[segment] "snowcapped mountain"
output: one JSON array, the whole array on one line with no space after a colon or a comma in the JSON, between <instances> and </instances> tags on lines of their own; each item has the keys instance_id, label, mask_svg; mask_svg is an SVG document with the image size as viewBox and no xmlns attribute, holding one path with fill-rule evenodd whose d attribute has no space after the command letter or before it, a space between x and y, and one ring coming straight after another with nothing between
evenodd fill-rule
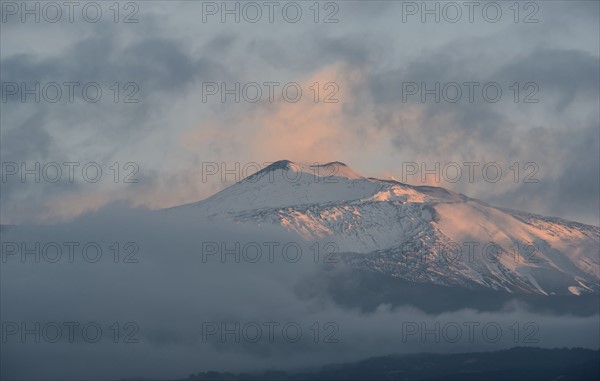
<instances>
[{"instance_id":1,"label":"snowcapped mountain","mask_svg":"<svg viewBox=\"0 0 600 381\"><path fill-rule=\"evenodd\" d=\"M598 293L600 289L600 228L560 219L492 207L482 202L439 187L407 185L396 181L363 177L341 162L318 165L299 164L284 160L275 163L214 195L202 201L169 209L204 217L241 223L275 224L297 233L306 240L322 240L335 243L344 260L353 265L411 281L472 288L482 287L511 292L544 294L567 294Z\"/></svg>"}]
</instances>

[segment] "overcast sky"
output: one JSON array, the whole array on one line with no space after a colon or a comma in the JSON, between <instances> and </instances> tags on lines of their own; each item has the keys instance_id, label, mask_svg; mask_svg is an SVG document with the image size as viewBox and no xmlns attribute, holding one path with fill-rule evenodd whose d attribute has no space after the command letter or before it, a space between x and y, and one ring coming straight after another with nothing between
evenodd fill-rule
<instances>
[{"instance_id":1,"label":"overcast sky","mask_svg":"<svg viewBox=\"0 0 600 381\"><path fill-rule=\"evenodd\" d=\"M203 199L240 178L212 176L202 181L203 162L226 163L228 168L285 159L309 162L343 161L365 176L393 178L415 184L438 184L434 176L407 175L406 163L424 163L429 170L440 164L440 185L497 205L599 225L599 10L597 1L522 2L516 9L512 2L481 3L471 9L462 3L428 3L431 10L438 6L439 22L418 3L386 1L320 3L317 11L312 2L279 3L273 9L229 2L229 10L239 6L238 16L223 11L221 2L163 1L121 3L118 14L108 1L82 11L83 4L73 10L72 23L64 5L57 23L57 9L40 7L38 24L15 3L3 2L1 32L1 77L2 81L1 154L3 169L1 223L61 221L119 200L137 206L160 208ZM255 103L256 85L247 86L238 104L230 93L223 103L209 83L224 84L229 89L257 82L263 94ZM24 162L49 170L37 184L31 174L23 181L6 163ZM58 182L46 181L54 169L50 163L76 162L73 184L69 182L66 166ZM98 163L104 173L95 184L84 180L80 169L87 163ZM95 103L82 98L82 86L91 82L102 88L102 97ZM64 86L57 102L51 83L77 82L72 103ZM40 101L15 89L9 83L25 84L27 90L40 83ZM412 88L413 83L433 90L440 83L440 100ZM465 163L478 163L471 182ZM276 82L273 100L269 99L267 82ZM465 83L476 83L471 103ZM298 102L292 102L297 86L303 90ZM119 163L118 182L114 181L114 162ZM462 167L462 176L454 183L456 167ZM285 95L281 90L287 83L295 84ZM494 181L498 167L503 171L500 180ZM127 174L138 183L123 182Z\"/></svg>"}]
</instances>

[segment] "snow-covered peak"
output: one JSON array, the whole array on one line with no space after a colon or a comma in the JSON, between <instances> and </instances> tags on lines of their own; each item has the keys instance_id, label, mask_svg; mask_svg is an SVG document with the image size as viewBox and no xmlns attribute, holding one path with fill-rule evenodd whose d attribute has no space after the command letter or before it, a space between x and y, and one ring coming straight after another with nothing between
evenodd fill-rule
<instances>
[{"instance_id":1,"label":"snow-covered peak","mask_svg":"<svg viewBox=\"0 0 600 381\"><path fill-rule=\"evenodd\" d=\"M439 187L423 186L413 186L395 181L364 177L342 162L336 161L323 164L295 162L287 160L279 160L216 194L202 201L182 206L193 206L199 209L199 214L210 215L222 213L262 209L292 207L303 205L335 203L370 202L408 203L413 202L451 202L464 201L466 197Z\"/></svg>"},{"instance_id":2,"label":"snow-covered peak","mask_svg":"<svg viewBox=\"0 0 600 381\"><path fill-rule=\"evenodd\" d=\"M186 205L197 207L200 213L210 215L219 213L258 209L290 207L300 205L329 203L334 202L348 202L371 197L381 189L383 184L373 179L368 179L358 174L348 166L340 162L334 162L323 164L298 163L287 160L280 160L251 175L205 200L195 203Z\"/></svg>"},{"instance_id":3,"label":"snow-covered peak","mask_svg":"<svg viewBox=\"0 0 600 381\"><path fill-rule=\"evenodd\" d=\"M416 282L426 282L451 286L486 287L514 292L529 292L547 295L551 294L599 292L600 286L599 228L525 213L500 209L440 187L407 185L396 181L362 177L344 163L310 164L282 160L274 163L260 171L202 201L172 209L203 218L212 218L243 223L278 225L309 240L324 239L335 242L340 252L363 267ZM459 259L448 262L444 257L447 248L461 249ZM490 261L488 248L501 250L501 256ZM470 252L475 246L479 252Z\"/></svg>"},{"instance_id":4,"label":"snow-covered peak","mask_svg":"<svg viewBox=\"0 0 600 381\"><path fill-rule=\"evenodd\" d=\"M279 180L289 181L301 176L307 177L324 178L343 178L355 180L364 178L351 168L342 162L336 161L323 164L318 163L298 162L293 162L289 160L280 160L271 164L263 169L243 180L247 182L255 182L258 178L267 177L271 182L279 176Z\"/></svg>"}]
</instances>

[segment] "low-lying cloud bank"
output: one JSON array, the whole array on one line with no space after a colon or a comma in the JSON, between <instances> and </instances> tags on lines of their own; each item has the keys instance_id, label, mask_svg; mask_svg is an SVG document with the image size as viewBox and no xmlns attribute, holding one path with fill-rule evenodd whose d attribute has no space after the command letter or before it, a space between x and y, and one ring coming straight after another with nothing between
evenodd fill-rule
<instances>
[{"instance_id":1,"label":"low-lying cloud bank","mask_svg":"<svg viewBox=\"0 0 600 381\"><path fill-rule=\"evenodd\" d=\"M273 368L294 369L394 353L489 351L520 345L599 348L598 313L573 314L569 312L550 311L520 302L509 301L498 308L477 308L463 302L454 304L468 307L428 309L396 301L363 308L358 301L368 298L368 288L342 299L330 283L339 280L338 289L350 290L358 284L353 271L340 264L324 263L325 242L306 242L293 235L273 227L228 225L113 205L64 224L51 226L3 226L1 274L2 379L106 379L128 377L176 378L206 370L237 371Z\"/></svg>"}]
</instances>

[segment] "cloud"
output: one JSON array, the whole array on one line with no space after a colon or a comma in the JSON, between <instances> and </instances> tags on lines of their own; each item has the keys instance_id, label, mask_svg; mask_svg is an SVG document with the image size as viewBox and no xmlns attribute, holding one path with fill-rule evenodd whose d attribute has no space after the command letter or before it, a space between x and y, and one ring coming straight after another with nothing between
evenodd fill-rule
<instances>
[{"instance_id":1,"label":"cloud","mask_svg":"<svg viewBox=\"0 0 600 381\"><path fill-rule=\"evenodd\" d=\"M40 344L35 343L35 335L8 335L2 346L2 378L113 379L123 377L173 378L208 370L244 371L269 368L292 369L395 353L434 352L458 352L507 348L517 345L598 347L597 306L585 309L556 299L553 309L538 301L504 294L471 295L443 287L424 289L372 273L359 272L339 263L332 266L314 262L314 244L277 228L219 224L213 221L201 221L191 216L129 209L121 205L113 205L56 226L3 227L3 262L1 267L3 324L25 322L30 330L40 322ZM52 322L61 324L68 322L79 323L72 343L66 333L54 344ZM86 324L98 324L103 331L97 343L86 341L96 336L92 328L86 337L80 330ZM495 338L497 326L503 331L497 341L489 340L481 327L493 325L488 335ZM5 246L12 243L24 244L30 254L20 250L14 254ZM222 329L236 330L235 322L240 323L237 342L234 333L221 337ZM256 323L263 329L261 339L253 343ZM462 330L460 340L454 342L454 331L457 324ZM285 252L282 247L289 243L301 249ZM277 327L270 342L267 325ZM474 330L471 343L466 324L471 324ZM295 330L299 327L303 335L295 342ZM537 342L523 342L523 335L532 338ZM515 322L520 335L515 344ZM140 340L134 343L122 342L126 338ZM287 323L290 335L281 333ZM409 326L418 331L407 336ZM424 335L424 328L437 332Z\"/></svg>"},{"instance_id":2,"label":"cloud","mask_svg":"<svg viewBox=\"0 0 600 381\"><path fill-rule=\"evenodd\" d=\"M198 23L200 5L184 4L167 8L151 4L141 10L139 25L56 25L33 50L13 44L5 45L2 59L3 81L66 80L139 83L140 103L58 104L8 102L2 117L2 161L100 161L107 166L114 162L137 162L145 186L125 191L101 185L92 188L106 200L127 200L136 205L158 208L205 198L228 184L204 183L197 178L202 162L266 162L284 159L311 161L343 160L368 177L389 174L402 179L402 162L442 163L471 161L500 163L510 181L510 164L536 162L541 185L482 181L439 184L485 201L591 223L599 221L590 211L597 209L597 140L598 66L597 25L589 15L597 11L597 4L580 3L576 6L545 4L538 24L523 24L504 18L501 23L398 23L401 7L392 3L378 9L366 4L341 4L337 24L314 23L310 17L298 23ZM51 216L45 206L62 197L94 198L86 187L3 183L2 222L16 222ZM202 82L261 83L269 81L300 84L304 95L298 103L283 102L279 93L276 102L231 102L202 102ZM501 102L491 103L478 98L474 103L420 102L419 95L402 101L402 84L407 81L426 84L471 81L500 83L504 92ZM338 103L311 102L313 82L319 82L321 98L333 91L320 86L333 81L339 86ZM514 91L508 88L518 81L521 99L531 91L522 87L530 81L538 84L538 104L513 103ZM18 23L7 23L7 31L40 35L45 29L39 25L28 29ZM14 205L26 199L31 211L25 219ZM374 20L368 33L357 27L368 13ZM45 49L51 39L62 41L53 53ZM564 17L578 17L579 23L565 23ZM586 142L586 149L579 149L571 142ZM58 38L64 29L72 32L68 38ZM578 192L579 198L571 197L567 190Z\"/></svg>"}]
</instances>

